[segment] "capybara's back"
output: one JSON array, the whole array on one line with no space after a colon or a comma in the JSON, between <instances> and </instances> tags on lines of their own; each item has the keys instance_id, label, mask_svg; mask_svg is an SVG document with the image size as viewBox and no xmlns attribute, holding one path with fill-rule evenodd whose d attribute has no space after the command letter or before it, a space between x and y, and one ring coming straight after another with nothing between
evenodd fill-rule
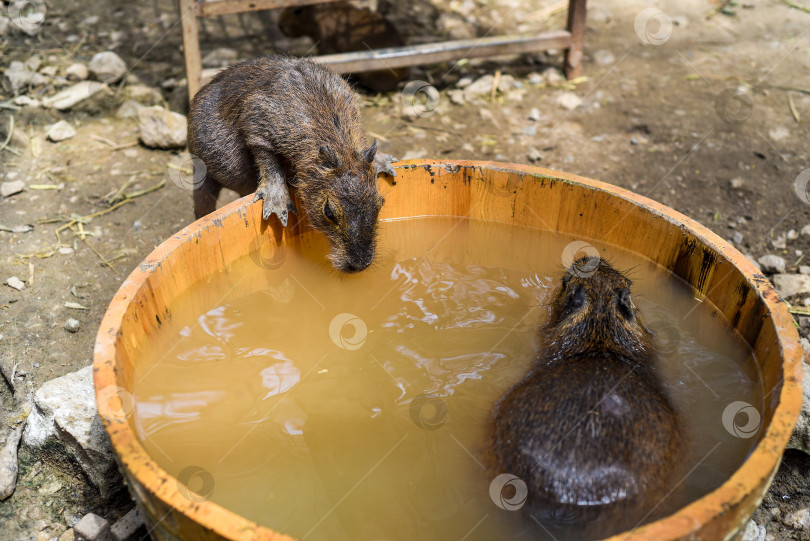
<instances>
[{"instance_id":1,"label":"capybara's back","mask_svg":"<svg viewBox=\"0 0 810 541\"><path fill-rule=\"evenodd\" d=\"M601 259L580 259L565 276L550 321L542 333L543 343L541 352L531 372L500 399L493 412L492 449L497 467L524 480L529 492L527 510L539 519L552 524L580 525L583 537L606 535L633 527L666 495L683 460L686 440L681 418L669 400L654 369L655 355L651 337L630 298L629 280ZM599 521L598 531L588 531L587 522Z\"/></svg>"}]
</instances>

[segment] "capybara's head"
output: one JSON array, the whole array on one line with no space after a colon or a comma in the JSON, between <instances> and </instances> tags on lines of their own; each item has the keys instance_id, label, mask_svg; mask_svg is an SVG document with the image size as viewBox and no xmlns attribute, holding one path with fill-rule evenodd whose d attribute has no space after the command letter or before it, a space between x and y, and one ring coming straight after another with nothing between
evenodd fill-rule
<instances>
[{"instance_id":1,"label":"capybara's head","mask_svg":"<svg viewBox=\"0 0 810 541\"><path fill-rule=\"evenodd\" d=\"M352 150L338 155L331 146L321 146L315 166L300 172L296 180L297 190L313 226L327 237L331 245L329 258L337 269L346 273L355 273L364 270L372 263L375 254L378 216L384 200L377 186L377 172L375 164L377 141L364 150Z\"/></svg>"},{"instance_id":2,"label":"capybara's head","mask_svg":"<svg viewBox=\"0 0 810 541\"><path fill-rule=\"evenodd\" d=\"M559 291L554 301L550 322L546 329L547 341L560 350L555 353L567 356L597 352L610 352L633 359L643 359L653 352L652 342L653 336L642 321L640 313L632 301L630 287L633 282L600 257L583 257L574 262L566 271Z\"/></svg>"}]
</instances>

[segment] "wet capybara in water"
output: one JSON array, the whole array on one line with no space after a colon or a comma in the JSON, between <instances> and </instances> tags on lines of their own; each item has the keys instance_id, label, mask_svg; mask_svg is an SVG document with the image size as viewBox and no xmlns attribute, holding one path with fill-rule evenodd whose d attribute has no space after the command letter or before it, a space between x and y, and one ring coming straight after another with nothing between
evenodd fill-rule
<instances>
[{"instance_id":1,"label":"wet capybara in water","mask_svg":"<svg viewBox=\"0 0 810 541\"><path fill-rule=\"evenodd\" d=\"M673 478L685 456L686 440L682 419L667 396L653 366L656 360L652 334L645 326L631 299L630 280L601 258L581 258L567 271L553 304L551 319L541 333L541 352L529 374L506 393L495 406L492 422L492 451L497 468L519 477L528 487L527 511L539 519L554 524L583 524L602 519L618 531L635 526L678 480ZM600 536L610 534L603 526L592 534Z\"/></svg>"}]
</instances>

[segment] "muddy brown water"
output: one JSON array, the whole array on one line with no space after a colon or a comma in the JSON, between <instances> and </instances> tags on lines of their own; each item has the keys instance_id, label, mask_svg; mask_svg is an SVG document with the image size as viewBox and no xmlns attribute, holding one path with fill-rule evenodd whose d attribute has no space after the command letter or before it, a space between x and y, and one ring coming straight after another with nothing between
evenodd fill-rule
<instances>
[{"instance_id":1,"label":"muddy brown water","mask_svg":"<svg viewBox=\"0 0 810 541\"><path fill-rule=\"evenodd\" d=\"M650 502L649 520L663 516L716 488L740 465L755 444L763 393L752 352L708 302L660 267L620 248L538 230L456 218L437 217L390 221L381 225L379 255L373 268L356 276L338 276L325 261L326 243L320 235L308 232L298 246L271 254L257 252L184 295L171 309L153 343L141 351L134 378L135 422L142 443L159 465L190 487L189 499L208 499L272 529L303 539L547 539L545 528L526 517L508 485L497 491L496 473L484 467L485 431L493 403L525 374L536 355L538 329L544 324L565 263L576 249L595 250L633 278L634 301L655 333L661 358L658 367L670 395L686 421L690 436L689 463L683 478L663 502Z\"/></svg>"}]
</instances>

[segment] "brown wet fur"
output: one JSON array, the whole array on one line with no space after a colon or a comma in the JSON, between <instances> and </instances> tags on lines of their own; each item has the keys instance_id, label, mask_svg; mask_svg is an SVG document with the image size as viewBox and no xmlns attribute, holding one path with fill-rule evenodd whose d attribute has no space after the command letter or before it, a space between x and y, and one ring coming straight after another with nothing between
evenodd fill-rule
<instances>
[{"instance_id":1,"label":"brown wet fur","mask_svg":"<svg viewBox=\"0 0 810 541\"><path fill-rule=\"evenodd\" d=\"M332 249L329 258L337 269L343 272L357 272L368 267L374 258L378 214L383 202L376 183L377 171L374 164L376 145L367 143L355 94L343 79L325 67L312 61L281 55L272 55L243 62L220 72L196 94L190 106L188 136L190 151L206 164L206 176L194 189L194 210L197 218L214 211L221 187L228 187L243 196L256 192L262 180L280 178L280 204L279 217L286 225L287 213L296 210L283 182L294 188L313 226L328 237ZM334 218L330 220L325 214L327 202Z\"/></svg>"},{"instance_id":2,"label":"brown wet fur","mask_svg":"<svg viewBox=\"0 0 810 541\"><path fill-rule=\"evenodd\" d=\"M667 396L653 366L656 359L651 332L645 327L630 297L631 281L600 258L582 258L567 271L553 305L550 322L541 332L541 352L530 372L498 401L493 412L491 460L495 469L518 476L526 483L529 493L526 511L553 527L574 527L582 538L605 536L636 526L676 482L684 458L687 440L681 418ZM600 525L588 527L596 519Z\"/></svg>"},{"instance_id":3,"label":"brown wet fur","mask_svg":"<svg viewBox=\"0 0 810 541\"><path fill-rule=\"evenodd\" d=\"M397 28L382 15L371 10L358 8L344 2L285 8L280 17L279 26L283 33L289 37L309 36L315 42L320 54L329 54L403 46L405 42ZM359 84L366 88L378 92L393 90L407 75L407 69L395 69L359 73L354 75Z\"/></svg>"}]
</instances>

